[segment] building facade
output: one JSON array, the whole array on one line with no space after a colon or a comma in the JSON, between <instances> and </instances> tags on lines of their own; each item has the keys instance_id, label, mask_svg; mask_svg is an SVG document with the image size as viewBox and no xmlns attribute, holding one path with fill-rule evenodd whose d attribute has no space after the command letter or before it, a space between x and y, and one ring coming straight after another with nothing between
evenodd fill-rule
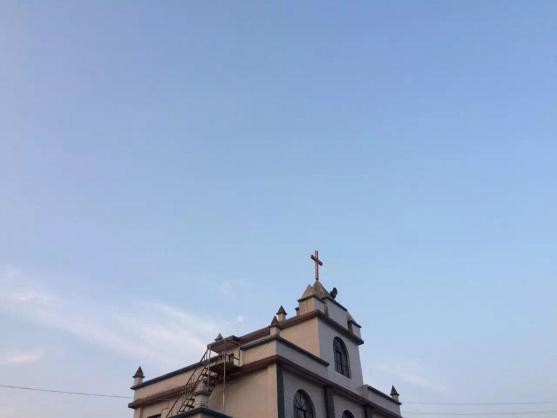
<instances>
[{"instance_id":1,"label":"building facade","mask_svg":"<svg viewBox=\"0 0 557 418\"><path fill-rule=\"evenodd\" d=\"M146 381L140 367L136 373L133 387L134 399L128 406L134 410L134 418L200 417L267 418L401 418L399 396L394 387L388 395L364 383L360 358L359 348L363 343L359 325L344 306L338 302L336 288L329 293L316 276L315 282L308 286L299 300L295 315L289 318L281 306L269 326L242 336L219 337L208 345L208 349L200 362Z\"/></svg>"}]
</instances>

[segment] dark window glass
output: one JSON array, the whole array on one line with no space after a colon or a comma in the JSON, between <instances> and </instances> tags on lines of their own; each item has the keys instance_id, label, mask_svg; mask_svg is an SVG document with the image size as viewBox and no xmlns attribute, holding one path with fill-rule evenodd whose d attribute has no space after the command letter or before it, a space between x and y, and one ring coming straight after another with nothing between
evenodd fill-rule
<instances>
[{"instance_id":1,"label":"dark window glass","mask_svg":"<svg viewBox=\"0 0 557 418\"><path fill-rule=\"evenodd\" d=\"M342 417L343 418L354 418L353 414L349 411L347 410L343 412Z\"/></svg>"},{"instance_id":2,"label":"dark window glass","mask_svg":"<svg viewBox=\"0 0 557 418\"><path fill-rule=\"evenodd\" d=\"M334 340L333 346L334 350L334 354L335 370L339 373L345 376L350 377L348 355L346 347L344 343L340 338L336 337Z\"/></svg>"},{"instance_id":3,"label":"dark window glass","mask_svg":"<svg viewBox=\"0 0 557 418\"><path fill-rule=\"evenodd\" d=\"M295 394L294 405L294 414L295 418L314 418L314 411L312 403L308 395L304 391L300 390Z\"/></svg>"}]
</instances>

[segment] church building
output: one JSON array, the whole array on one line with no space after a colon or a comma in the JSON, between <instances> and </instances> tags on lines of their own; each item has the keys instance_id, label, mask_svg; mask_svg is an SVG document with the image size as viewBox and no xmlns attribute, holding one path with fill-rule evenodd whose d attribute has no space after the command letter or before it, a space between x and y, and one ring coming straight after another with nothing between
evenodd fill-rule
<instances>
[{"instance_id":1,"label":"church building","mask_svg":"<svg viewBox=\"0 0 557 418\"><path fill-rule=\"evenodd\" d=\"M315 282L307 287L299 299L295 314L289 318L282 305L269 325L245 335L219 336L207 346L207 350L199 362L145 381L141 366L133 377L134 399L128 406L134 410L133 418L210 418L401 418L399 395L393 385L389 395L363 382L359 348L364 342L361 335L361 327L337 298L337 289L326 290L319 278L319 267L322 263L316 251L311 257L315 263Z\"/></svg>"}]
</instances>

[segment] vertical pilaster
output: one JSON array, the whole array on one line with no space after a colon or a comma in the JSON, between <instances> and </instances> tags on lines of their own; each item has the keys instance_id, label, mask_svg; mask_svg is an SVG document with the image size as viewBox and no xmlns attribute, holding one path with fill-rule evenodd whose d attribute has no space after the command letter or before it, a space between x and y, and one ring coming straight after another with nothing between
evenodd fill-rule
<instances>
[{"instance_id":1,"label":"vertical pilaster","mask_svg":"<svg viewBox=\"0 0 557 418\"><path fill-rule=\"evenodd\" d=\"M277 362L276 366L277 386L277 400L278 418L285 418L285 413L284 390L284 381L283 368L281 364Z\"/></svg>"},{"instance_id":2,"label":"vertical pilaster","mask_svg":"<svg viewBox=\"0 0 557 418\"><path fill-rule=\"evenodd\" d=\"M364 406L365 418L372 418L372 415L371 410L368 406Z\"/></svg>"},{"instance_id":3,"label":"vertical pilaster","mask_svg":"<svg viewBox=\"0 0 557 418\"><path fill-rule=\"evenodd\" d=\"M335 412L333 395L332 388L329 386L325 386L324 389L325 402L326 414L326 418L335 418Z\"/></svg>"}]
</instances>

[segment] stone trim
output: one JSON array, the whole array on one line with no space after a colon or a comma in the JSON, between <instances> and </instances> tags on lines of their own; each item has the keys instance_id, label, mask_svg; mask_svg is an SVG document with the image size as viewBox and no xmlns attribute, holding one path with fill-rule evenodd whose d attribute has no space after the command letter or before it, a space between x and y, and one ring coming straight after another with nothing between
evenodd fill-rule
<instances>
[{"instance_id":1,"label":"stone trim","mask_svg":"<svg viewBox=\"0 0 557 418\"><path fill-rule=\"evenodd\" d=\"M402 403L393 399L392 397L385 393L369 385L364 385L368 390L380 396L381 396L390 401L398 404L399 405L403 404Z\"/></svg>"},{"instance_id":2,"label":"stone trim","mask_svg":"<svg viewBox=\"0 0 557 418\"><path fill-rule=\"evenodd\" d=\"M314 294L310 294L310 295L303 297L297 300L299 303L310 299L314 298L321 302L322 303L324 303L322 299L323 298L321 298Z\"/></svg>"},{"instance_id":3,"label":"stone trim","mask_svg":"<svg viewBox=\"0 0 557 418\"><path fill-rule=\"evenodd\" d=\"M242 351L246 351L261 345L274 341L281 343L308 357L324 366L328 367L330 363L324 360L319 357L284 338L279 335L272 335L256 341L250 343L242 347Z\"/></svg>"},{"instance_id":4,"label":"stone trim","mask_svg":"<svg viewBox=\"0 0 557 418\"><path fill-rule=\"evenodd\" d=\"M359 328L361 328L363 327L359 324L352 318L353 319L349 319L348 322L349 323L351 323L355 325Z\"/></svg>"},{"instance_id":5,"label":"stone trim","mask_svg":"<svg viewBox=\"0 0 557 418\"><path fill-rule=\"evenodd\" d=\"M182 393L185 388L185 385L182 385L175 388L153 394L146 397L137 399L127 404L129 408L134 409L147 405L153 404L159 402L173 400Z\"/></svg>"},{"instance_id":6,"label":"stone trim","mask_svg":"<svg viewBox=\"0 0 557 418\"><path fill-rule=\"evenodd\" d=\"M176 370L145 381L136 385L132 385L130 389L134 390L153 384L158 382L175 376L184 373L197 367L201 363L195 363Z\"/></svg>"},{"instance_id":7,"label":"stone trim","mask_svg":"<svg viewBox=\"0 0 557 418\"><path fill-rule=\"evenodd\" d=\"M322 298L325 299L330 300L332 302L340 308L345 311L348 312L348 309L346 308L341 304L333 298L332 297L332 296L327 295Z\"/></svg>"}]
</instances>

